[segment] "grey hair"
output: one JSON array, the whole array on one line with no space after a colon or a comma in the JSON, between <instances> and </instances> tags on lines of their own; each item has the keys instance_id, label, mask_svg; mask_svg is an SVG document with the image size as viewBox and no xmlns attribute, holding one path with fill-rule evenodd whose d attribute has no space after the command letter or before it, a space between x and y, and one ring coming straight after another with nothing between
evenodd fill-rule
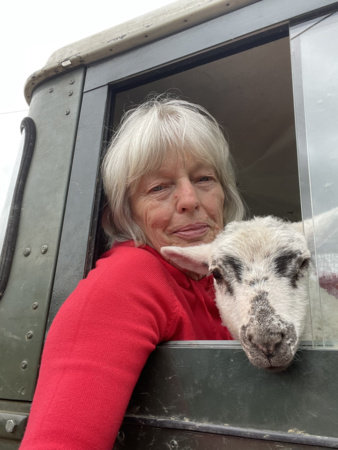
<instances>
[{"instance_id":1,"label":"grey hair","mask_svg":"<svg viewBox=\"0 0 338 450\"><path fill-rule=\"evenodd\" d=\"M102 223L106 233L118 241L124 241L132 239L138 243L146 243L146 239L141 229L133 220L129 200L130 195L136 188L142 176L159 168L164 158L171 152L175 152L182 155L188 153L198 160L205 162L213 167L225 193L224 212L224 224L234 220L242 220L244 213L244 207L237 189L228 144L215 118L202 106L178 99L158 97L126 112L117 131L113 137L103 161L102 168L103 185L109 206L109 210Z\"/></svg>"}]
</instances>

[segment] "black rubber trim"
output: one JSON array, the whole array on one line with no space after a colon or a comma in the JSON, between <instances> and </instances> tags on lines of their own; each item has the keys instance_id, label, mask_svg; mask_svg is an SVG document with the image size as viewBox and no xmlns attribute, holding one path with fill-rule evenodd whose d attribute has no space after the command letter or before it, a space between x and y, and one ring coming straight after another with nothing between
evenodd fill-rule
<instances>
[{"instance_id":1,"label":"black rubber trim","mask_svg":"<svg viewBox=\"0 0 338 450\"><path fill-rule=\"evenodd\" d=\"M17 238L24 190L31 162L34 150L36 138L36 127L32 118L27 117L22 120L20 127L21 133L25 130L25 139L23 147L23 152L22 156L16 184L11 205L7 226L0 258L0 301L4 294L7 286L11 269Z\"/></svg>"}]
</instances>

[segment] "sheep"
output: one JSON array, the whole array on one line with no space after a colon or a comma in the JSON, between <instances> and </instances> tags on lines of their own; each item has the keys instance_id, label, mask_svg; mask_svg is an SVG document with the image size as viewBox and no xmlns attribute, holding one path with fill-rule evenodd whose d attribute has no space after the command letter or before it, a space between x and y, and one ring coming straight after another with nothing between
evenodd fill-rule
<instances>
[{"instance_id":1,"label":"sheep","mask_svg":"<svg viewBox=\"0 0 338 450\"><path fill-rule=\"evenodd\" d=\"M228 328L234 339L239 340L249 360L254 366L273 371L284 370L290 365L298 348L306 323L308 311L308 278L311 255L299 223L290 223L271 216L254 218L249 221L230 222L212 243L187 247L161 247L161 253L175 265L183 270L203 275L213 273L216 296L215 300L224 326Z\"/></svg>"}]
</instances>

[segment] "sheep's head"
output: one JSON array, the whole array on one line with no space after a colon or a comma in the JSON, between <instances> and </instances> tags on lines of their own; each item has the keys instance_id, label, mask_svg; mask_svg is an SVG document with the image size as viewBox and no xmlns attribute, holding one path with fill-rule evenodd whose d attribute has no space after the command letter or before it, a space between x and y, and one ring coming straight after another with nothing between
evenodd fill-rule
<instances>
[{"instance_id":1,"label":"sheep's head","mask_svg":"<svg viewBox=\"0 0 338 450\"><path fill-rule=\"evenodd\" d=\"M307 275L310 259L310 254L299 224L288 223L276 218L270 217L257 217L249 221L233 222L227 225L212 243L191 247L164 247L160 250L164 256L180 268L202 274L213 273L217 304L223 324L228 327L234 339L238 339L252 364L258 367L273 370L284 370L292 361L299 344L306 320L308 304L307 297Z\"/></svg>"}]
</instances>

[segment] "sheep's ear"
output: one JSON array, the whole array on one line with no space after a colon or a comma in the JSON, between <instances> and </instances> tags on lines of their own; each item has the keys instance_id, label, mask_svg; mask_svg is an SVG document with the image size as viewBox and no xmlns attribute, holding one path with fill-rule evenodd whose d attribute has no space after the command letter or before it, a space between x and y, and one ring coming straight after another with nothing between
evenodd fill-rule
<instances>
[{"instance_id":1,"label":"sheep's ear","mask_svg":"<svg viewBox=\"0 0 338 450\"><path fill-rule=\"evenodd\" d=\"M193 272L201 275L205 275L209 273L209 265L208 263L210 251L210 244L204 244L197 246L185 247L167 246L161 248L161 254L168 260L176 266L184 270Z\"/></svg>"}]
</instances>

